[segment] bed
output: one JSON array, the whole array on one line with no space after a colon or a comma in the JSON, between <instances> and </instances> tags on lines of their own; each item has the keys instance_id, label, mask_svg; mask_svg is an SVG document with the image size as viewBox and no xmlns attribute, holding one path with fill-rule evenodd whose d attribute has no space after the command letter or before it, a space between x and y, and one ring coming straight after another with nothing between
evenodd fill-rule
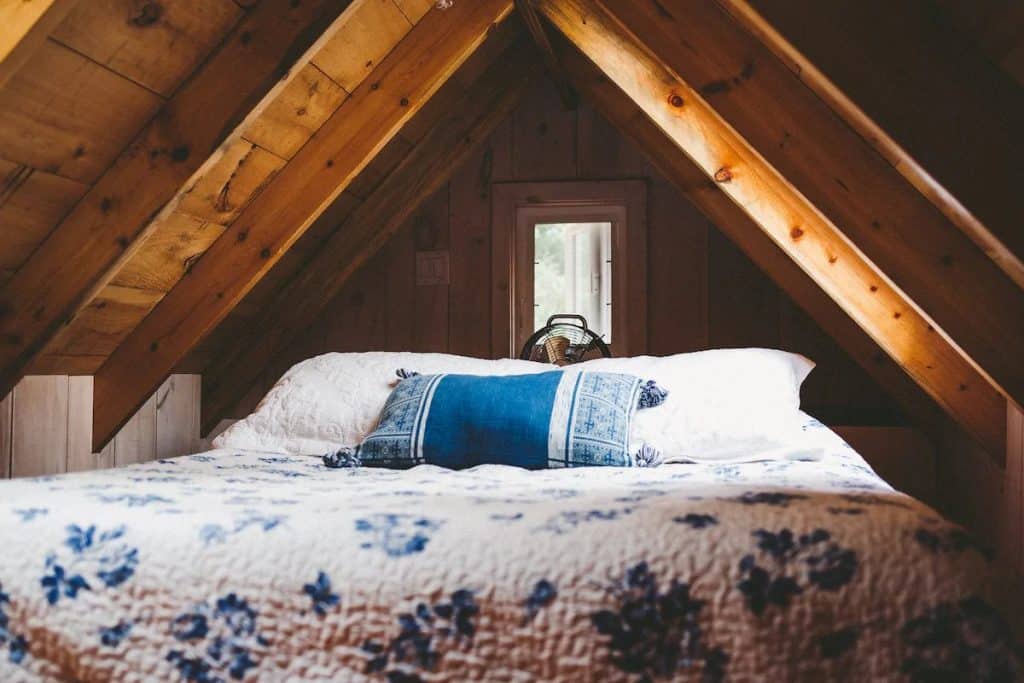
<instances>
[{"instance_id":1,"label":"bed","mask_svg":"<svg viewBox=\"0 0 1024 683\"><path fill-rule=\"evenodd\" d=\"M589 468L532 472L494 465L453 472L426 465L407 470L327 469L317 457L218 450L119 469L0 483L0 681L75 680L592 681L699 680L1018 680L1021 655L1003 615L990 553L928 507L891 489L838 437L813 421L808 425L834 444L820 461L666 465L653 468Z\"/></svg>"}]
</instances>

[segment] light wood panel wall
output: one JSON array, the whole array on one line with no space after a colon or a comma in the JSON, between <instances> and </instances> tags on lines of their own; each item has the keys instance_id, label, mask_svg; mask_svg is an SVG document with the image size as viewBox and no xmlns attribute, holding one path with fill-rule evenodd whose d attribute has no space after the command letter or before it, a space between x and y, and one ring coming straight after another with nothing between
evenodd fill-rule
<instances>
[{"instance_id":1,"label":"light wood panel wall","mask_svg":"<svg viewBox=\"0 0 1024 683\"><path fill-rule=\"evenodd\" d=\"M200 375L172 375L131 419L105 449L98 453L91 452L93 380L91 376L45 375L25 377L9 395L0 400L0 478L56 474L125 465L181 455L196 450L199 444L200 394Z\"/></svg>"}]
</instances>

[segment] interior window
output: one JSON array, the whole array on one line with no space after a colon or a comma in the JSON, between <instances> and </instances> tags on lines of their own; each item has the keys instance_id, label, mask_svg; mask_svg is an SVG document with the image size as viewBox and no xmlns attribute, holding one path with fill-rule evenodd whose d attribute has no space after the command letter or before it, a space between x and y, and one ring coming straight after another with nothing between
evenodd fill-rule
<instances>
[{"instance_id":1,"label":"interior window","mask_svg":"<svg viewBox=\"0 0 1024 683\"><path fill-rule=\"evenodd\" d=\"M550 316L558 314L578 314L586 318L590 328L603 337L605 343L612 344L612 222L539 222L534 225L534 329L544 326Z\"/></svg>"}]
</instances>

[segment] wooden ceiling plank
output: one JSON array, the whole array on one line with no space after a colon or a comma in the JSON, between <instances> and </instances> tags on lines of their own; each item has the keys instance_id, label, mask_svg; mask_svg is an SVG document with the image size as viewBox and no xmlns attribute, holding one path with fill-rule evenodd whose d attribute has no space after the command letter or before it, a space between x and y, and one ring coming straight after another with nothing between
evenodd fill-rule
<instances>
[{"instance_id":1,"label":"wooden ceiling plank","mask_svg":"<svg viewBox=\"0 0 1024 683\"><path fill-rule=\"evenodd\" d=\"M271 98L287 84L278 81L344 8L335 0L317 0L295 4L288 0L264 0L237 25L224 43L162 109L35 252L10 282L0 289L0 393L9 390L23 374L25 367L52 336L92 298L141 244L153 219L191 176L216 162L220 146L231 138L238 125L261 111L259 103Z\"/></svg>"},{"instance_id":2,"label":"wooden ceiling plank","mask_svg":"<svg viewBox=\"0 0 1024 683\"><path fill-rule=\"evenodd\" d=\"M414 24L421 20L426 13L435 6L437 0L394 0L395 3L410 22Z\"/></svg>"},{"instance_id":3,"label":"wooden ceiling plank","mask_svg":"<svg viewBox=\"0 0 1024 683\"><path fill-rule=\"evenodd\" d=\"M110 284L105 287L82 312L74 326L64 328L47 347L47 355L82 356L109 355L129 333L157 304L166 293L158 290L147 290Z\"/></svg>"},{"instance_id":4,"label":"wooden ceiling plank","mask_svg":"<svg viewBox=\"0 0 1024 683\"><path fill-rule=\"evenodd\" d=\"M22 0L0 4L0 25L3 29L0 33L0 91L11 77L29 61L33 55L45 42L50 33L60 24L76 4L78 0Z\"/></svg>"},{"instance_id":5,"label":"wooden ceiling plank","mask_svg":"<svg viewBox=\"0 0 1024 683\"><path fill-rule=\"evenodd\" d=\"M217 45L244 13L231 0L205 0L201 2L139 2L135 0L88 0L78 3L52 34L52 38L117 73L167 98Z\"/></svg>"},{"instance_id":6,"label":"wooden ceiling plank","mask_svg":"<svg viewBox=\"0 0 1024 683\"><path fill-rule=\"evenodd\" d=\"M210 366L204 377L203 424L210 428L232 408L239 395L246 392L261 370L278 357L301 330L308 329L352 275L379 250L424 201L443 185L461 162L510 114L521 99L538 68L524 53L525 39L499 59L411 152L377 189L324 244L296 277L263 307L261 315L253 322L247 335L236 340L229 351Z\"/></svg>"},{"instance_id":7,"label":"wooden ceiling plank","mask_svg":"<svg viewBox=\"0 0 1024 683\"><path fill-rule=\"evenodd\" d=\"M510 14L513 0L480 0L472 3L457 3L445 12L430 12L390 53L251 204L147 318L138 326L95 375L94 442L102 446L198 341L211 331L307 228L317 218L486 37L489 28Z\"/></svg>"},{"instance_id":8,"label":"wooden ceiling plank","mask_svg":"<svg viewBox=\"0 0 1024 683\"><path fill-rule=\"evenodd\" d=\"M601 0L600 4L628 34L641 37L646 50L657 55L663 66L695 89L702 100L775 170L882 272L966 352L965 356L1017 402L1024 402L1024 365L1006 348L1024 348L1024 300L1018 287L975 245L789 69L715 3L698 0L663 0L659 3Z\"/></svg>"},{"instance_id":9,"label":"wooden ceiling plank","mask_svg":"<svg viewBox=\"0 0 1024 683\"><path fill-rule=\"evenodd\" d=\"M23 66L7 83L0 93L0 149L6 159L84 183L94 183L132 140L139 130L164 104L161 97L58 43L48 40L36 50L31 62Z\"/></svg>"},{"instance_id":10,"label":"wooden ceiling plank","mask_svg":"<svg viewBox=\"0 0 1024 683\"><path fill-rule=\"evenodd\" d=\"M949 342L886 277L857 251L834 225L823 216L718 115L704 99L633 36L604 7L593 0L540 0L537 8L639 106L672 141L681 153L685 152L780 247L944 408L990 448L993 459L1004 457L999 449L992 448L1005 422L1005 400L954 345Z\"/></svg>"},{"instance_id":11,"label":"wooden ceiling plank","mask_svg":"<svg viewBox=\"0 0 1024 683\"><path fill-rule=\"evenodd\" d=\"M583 55L560 40L557 48L570 79L584 100L641 150L652 164L696 207L807 313L921 425L937 433L946 420L936 403L788 256L698 167L686 156L680 153L672 140L647 117L645 113Z\"/></svg>"},{"instance_id":12,"label":"wooden ceiling plank","mask_svg":"<svg viewBox=\"0 0 1024 683\"><path fill-rule=\"evenodd\" d=\"M333 38L324 44L312 61L317 67L348 92L352 93L406 35L412 29L412 23L391 0L355 0L352 12L347 13L342 19L343 25Z\"/></svg>"},{"instance_id":13,"label":"wooden ceiling plank","mask_svg":"<svg viewBox=\"0 0 1024 683\"><path fill-rule=\"evenodd\" d=\"M17 270L54 227L89 189L87 185L25 166L0 159L0 269Z\"/></svg>"},{"instance_id":14,"label":"wooden ceiling plank","mask_svg":"<svg viewBox=\"0 0 1024 683\"><path fill-rule=\"evenodd\" d=\"M1024 182L1024 171L1018 152L1024 144L1020 123L1024 118L1024 90L1004 76L981 52L970 48L962 38L921 12L922 3L904 2L893 5L885 0L859 0L855 2L792 2L788 0L719 0L720 4L767 47L975 243L1020 286L1024 288L1024 231L1019 229L1020 216L1024 214L1024 195L1017 190ZM971 135L949 135L967 121L971 122Z\"/></svg>"}]
</instances>

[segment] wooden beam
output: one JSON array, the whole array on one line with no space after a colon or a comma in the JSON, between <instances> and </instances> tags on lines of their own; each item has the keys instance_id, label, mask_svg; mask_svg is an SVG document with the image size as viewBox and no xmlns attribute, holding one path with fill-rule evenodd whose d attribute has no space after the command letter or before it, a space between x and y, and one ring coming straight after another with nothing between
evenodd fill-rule
<instances>
[{"instance_id":1,"label":"wooden beam","mask_svg":"<svg viewBox=\"0 0 1024 683\"><path fill-rule=\"evenodd\" d=\"M922 2L891 3L886 0L833 0L829 2L778 0L719 0L720 4L765 45L972 240L1018 284L1024 288L1024 233L1019 224L1024 211L1024 195L1018 190L1024 182L1024 165L1020 164L1019 151L1024 145L1020 123L1024 118L1024 92L981 52L933 16L934 8ZM966 126L971 134L949 135Z\"/></svg>"},{"instance_id":2,"label":"wooden beam","mask_svg":"<svg viewBox=\"0 0 1024 683\"><path fill-rule=\"evenodd\" d=\"M100 448L196 343L209 333L308 227L317 218L486 37L489 30L512 11L512 0L480 0L457 3L445 12L429 12L354 91L349 98L263 190L146 319L130 335L99 370L95 379L94 441Z\"/></svg>"},{"instance_id":3,"label":"wooden beam","mask_svg":"<svg viewBox=\"0 0 1024 683\"><path fill-rule=\"evenodd\" d=\"M13 75L28 62L35 51L47 38L76 4L77 0L0 0L0 71L0 90Z\"/></svg>"},{"instance_id":4,"label":"wooden beam","mask_svg":"<svg viewBox=\"0 0 1024 683\"><path fill-rule=\"evenodd\" d=\"M263 313L253 322L247 335L236 340L231 351L208 367L203 384L203 433L216 425L248 390L263 369L284 352L296 335L309 328L354 273L388 241L423 201L430 197L512 111L522 98L538 66L528 56L528 41L519 40L491 66L415 147L402 162L321 247L316 256L264 308Z\"/></svg>"},{"instance_id":5,"label":"wooden beam","mask_svg":"<svg viewBox=\"0 0 1024 683\"><path fill-rule=\"evenodd\" d=\"M914 420L932 434L939 434L946 423L945 415L936 404L873 339L869 336L736 204L688 157L680 153L672 140L630 99L585 57L563 40L558 41L557 51L572 83L585 101L639 148L664 177L674 184L676 188L806 312L888 393L893 396Z\"/></svg>"},{"instance_id":6,"label":"wooden beam","mask_svg":"<svg viewBox=\"0 0 1024 683\"><path fill-rule=\"evenodd\" d=\"M546 67L558 90L564 106L572 111L578 107L578 97L573 88L552 47L550 40L531 0L515 0L516 7L536 46L540 51Z\"/></svg>"},{"instance_id":7,"label":"wooden beam","mask_svg":"<svg viewBox=\"0 0 1024 683\"><path fill-rule=\"evenodd\" d=\"M631 0L602 0L599 4L628 35L639 36L646 52L656 55L660 66L694 89L697 96L788 184L848 240L949 335L965 352L965 356L1018 403L1024 401L1024 365L1007 348L1024 348L1024 299L1019 288L972 242L791 71L715 3L698 0L666 0L638 2Z\"/></svg>"},{"instance_id":8,"label":"wooden beam","mask_svg":"<svg viewBox=\"0 0 1024 683\"><path fill-rule=\"evenodd\" d=\"M0 394L9 391L24 373L24 369L66 322L73 318L132 255L149 234L148 229L182 185L217 162L238 125L275 91L285 85L281 79L346 5L333 0L294 3L289 0L265 0L241 20L222 45L178 91L16 273L0 291Z\"/></svg>"},{"instance_id":9,"label":"wooden beam","mask_svg":"<svg viewBox=\"0 0 1024 683\"><path fill-rule=\"evenodd\" d=\"M1002 397L962 354L891 281L846 240L842 233L714 111L699 93L682 80L621 25L604 7L593 0L541 0L537 8L643 110L675 145L677 154L686 153L732 200L938 402L989 446L996 442L1006 415ZM1000 458L1001 449L996 449L992 457Z\"/></svg>"}]
</instances>

